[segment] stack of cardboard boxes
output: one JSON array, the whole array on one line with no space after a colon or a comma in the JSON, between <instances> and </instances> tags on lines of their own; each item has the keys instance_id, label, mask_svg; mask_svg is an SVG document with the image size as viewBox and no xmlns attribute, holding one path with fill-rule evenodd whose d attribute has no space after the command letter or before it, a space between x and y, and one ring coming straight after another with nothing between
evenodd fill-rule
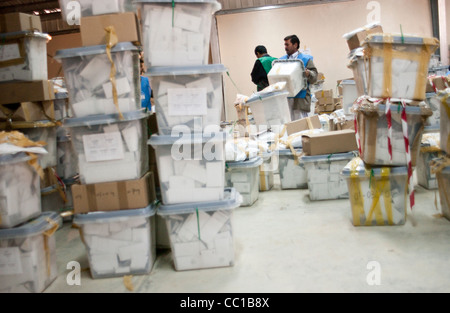
<instances>
[{"instance_id":1,"label":"stack of cardboard boxes","mask_svg":"<svg viewBox=\"0 0 450 313\"><path fill-rule=\"evenodd\" d=\"M334 111L342 108L341 102L341 98L336 98L334 97L334 93L332 89L328 90L324 90L315 92L315 97L316 97L318 101L316 105L316 112L317 114L330 113L334 112Z\"/></svg>"}]
</instances>

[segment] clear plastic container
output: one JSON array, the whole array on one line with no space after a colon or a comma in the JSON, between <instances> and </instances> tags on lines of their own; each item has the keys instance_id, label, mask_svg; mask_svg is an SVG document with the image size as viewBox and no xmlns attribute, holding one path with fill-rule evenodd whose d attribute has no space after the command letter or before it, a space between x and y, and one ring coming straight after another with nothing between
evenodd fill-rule
<instances>
[{"instance_id":1,"label":"clear plastic container","mask_svg":"<svg viewBox=\"0 0 450 313\"><path fill-rule=\"evenodd\" d=\"M67 129L62 127L58 127L57 132L57 157L58 155L56 171L59 177L63 179L67 179L77 175L79 171L78 170L78 158L71 141L70 134L67 133Z\"/></svg>"},{"instance_id":2,"label":"clear plastic container","mask_svg":"<svg viewBox=\"0 0 450 313\"><path fill-rule=\"evenodd\" d=\"M437 180L436 179L436 175L431 172L430 163L433 159L441 157L444 153L442 151L438 151L438 147L432 147L427 143L422 143L418 158L416 169L417 177L418 184L429 190L434 190L438 188Z\"/></svg>"},{"instance_id":3,"label":"clear plastic container","mask_svg":"<svg viewBox=\"0 0 450 313\"><path fill-rule=\"evenodd\" d=\"M107 55L105 45L101 45L61 50L57 51L55 58L61 61L65 76L71 110L74 117L82 117L103 114L112 114L119 113L114 103L113 94L113 86L110 80L111 68L111 64ZM115 66L116 72L115 76L119 110L122 113L140 110L141 106L139 56L139 48L128 42L123 42L116 45L111 51L112 58Z\"/></svg>"},{"instance_id":4,"label":"clear plastic container","mask_svg":"<svg viewBox=\"0 0 450 313\"><path fill-rule=\"evenodd\" d=\"M141 15L145 61L148 68L155 66L175 66L204 65L208 64L211 33L211 26L213 15L215 12L221 9L220 3L214 0L139 0L135 2L141 11Z\"/></svg>"},{"instance_id":5,"label":"clear plastic container","mask_svg":"<svg viewBox=\"0 0 450 313\"><path fill-rule=\"evenodd\" d=\"M8 228L12 228L40 215L41 213L40 180L38 173L27 163L31 158L24 153L20 153L13 155L0 155L0 229Z\"/></svg>"},{"instance_id":6,"label":"clear plastic container","mask_svg":"<svg viewBox=\"0 0 450 313\"><path fill-rule=\"evenodd\" d=\"M191 132L202 132L210 125L220 126L223 103L222 75L226 72L226 68L220 64L209 65L184 67L166 67L150 68L147 74L150 78L150 82L154 95L156 112L159 134L164 135L171 135L174 127L180 125L188 127Z\"/></svg>"},{"instance_id":7,"label":"clear plastic container","mask_svg":"<svg viewBox=\"0 0 450 313\"><path fill-rule=\"evenodd\" d=\"M0 60L0 82L25 81L40 81L48 79L47 56L47 42L49 36L40 32L26 31L21 32L7 33L0 34L1 51Z\"/></svg>"},{"instance_id":8,"label":"clear plastic container","mask_svg":"<svg viewBox=\"0 0 450 313\"><path fill-rule=\"evenodd\" d=\"M69 23L78 22L79 18L84 17L108 14L112 14L128 12L135 12L136 10L133 0L79 0L75 1L67 0L59 0L62 15L64 20Z\"/></svg>"},{"instance_id":9,"label":"clear plastic container","mask_svg":"<svg viewBox=\"0 0 450 313\"><path fill-rule=\"evenodd\" d=\"M407 194L408 172L406 167L378 168L372 168L366 167L361 159L357 158L346 165L342 172L342 176L346 181L350 194L351 209L353 226L367 226L402 225L406 223L407 209Z\"/></svg>"},{"instance_id":10,"label":"clear plastic container","mask_svg":"<svg viewBox=\"0 0 450 313\"><path fill-rule=\"evenodd\" d=\"M296 164L296 158L293 154L291 150L287 149L288 150L281 150L277 151L279 155L279 170L281 186L281 190L298 189L307 189L308 187L307 173L306 170L305 165L301 158L297 158L299 164ZM303 151L300 149L295 151L299 154Z\"/></svg>"},{"instance_id":11,"label":"clear plastic container","mask_svg":"<svg viewBox=\"0 0 450 313\"><path fill-rule=\"evenodd\" d=\"M287 123L291 122L291 117L287 98L289 93L284 91L281 92L269 93L268 94L258 93L249 98L249 99L245 104L249 105L256 124L256 125L261 126L265 125L269 128L273 126L277 126L281 128L281 126Z\"/></svg>"},{"instance_id":12,"label":"clear plastic container","mask_svg":"<svg viewBox=\"0 0 450 313\"><path fill-rule=\"evenodd\" d=\"M356 114L361 148L361 156L365 163L373 166L377 165L382 166L406 166L407 163L401 116L402 109L401 105L391 104L392 122L392 163L388 148L388 123L385 111L387 107L383 104L359 107ZM431 110L425 107L411 106L407 105L406 110L408 129L408 133L411 155L412 166L415 167L418 155L426 118L431 115Z\"/></svg>"},{"instance_id":13,"label":"clear plastic container","mask_svg":"<svg viewBox=\"0 0 450 313\"><path fill-rule=\"evenodd\" d=\"M251 206L258 200L259 196L259 167L263 164L263 160L260 156L246 161L236 162L226 162L226 170L225 174L226 186L234 188L236 191L240 193L243 199L241 206L245 207L247 206Z\"/></svg>"},{"instance_id":14,"label":"clear plastic container","mask_svg":"<svg viewBox=\"0 0 450 313\"><path fill-rule=\"evenodd\" d=\"M425 95L428 73L428 67L431 56L439 46L438 40L434 38L427 38L403 36L388 34L372 34L365 39L363 46L368 57L369 76L368 83L368 88L369 96L377 98L391 98L408 99L422 101L426 99Z\"/></svg>"},{"instance_id":15,"label":"clear plastic container","mask_svg":"<svg viewBox=\"0 0 450 313\"><path fill-rule=\"evenodd\" d=\"M342 88L343 101L343 105L344 113L348 114L352 113L350 110L352 107L355 101L357 100L358 96L357 86L356 85L355 80L343 80L340 85Z\"/></svg>"},{"instance_id":16,"label":"clear plastic container","mask_svg":"<svg viewBox=\"0 0 450 313\"><path fill-rule=\"evenodd\" d=\"M148 147L147 142L148 138L147 125L147 114L141 111L124 113L124 119L121 121L118 115L106 115L69 119L65 120L64 127L69 129L73 146L77 154L80 178L81 184L92 184L106 182L132 180L139 179L148 171L149 165Z\"/></svg>"},{"instance_id":17,"label":"clear plastic container","mask_svg":"<svg viewBox=\"0 0 450 313\"><path fill-rule=\"evenodd\" d=\"M225 153L224 149L225 139L225 133L212 133L210 136L206 134L193 136L180 136L176 137L159 135L153 135L148 142L155 150L159 177L162 200L163 204L168 205L193 202L216 201L222 200L224 195L225 181L224 175L225 171Z\"/></svg>"},{"instance_id":18,"label":"clear plastic container","mask_svg":"<svg viewBox=\"0 0 450 313\"><path fill-rule=\"evenodd\" d=\"M142 275L150 273L153 267L156 256L155 215L155 209L152 205L146 208L134 210L127 210L108 212L97 212L75 215L73 223L80 227L80 235L86 247L90 268L92 279L104 278L119 277L127 275Z\"/></svg>"},{"instance_id":19,"label":"clear plastic container","mask_svg":"<svg viewBox=\"0 0 450 313\"><path fill-rule=\"evenodd\" d=\"M57 227L62 225L61 219L57 213L46 212L42 214L37 218L28 223L12 229L0 230L0 293L41 293L58 277L58 270L56 260L56 240L53 234Z\"/></svg>"},{"instance_id":20,"label":"clear plastic container","mask_svg":"<svg viewBox=\"0 0 450 313\"><path fill-rule=\"evenodd\" d=\"M233 210L239 207L241 200L239 193L232 189L227 188L224 192L225 196L223 200L219 201L163 206L158 210L158 215L164 218L166 223L170 241L175 270L179 271L212 268L233 266L235 257L234 246Z\"/></svg>"},{"instance_id":21,"label":"clear plastic container","mask_svg":"<svg viewBox=\"0 0 450 313\"><path fill-rule=\"evenodd\" d=\"M350 52L349 58L350 62L348 66L353 72L353 76L356 86L357 92L357 96L359 97L364 95L368 95L368 75L369 71L368 67L368 63L364 61L364 52L363 48L358 48Z\"/></svg>"},{"instance_id":22,"label":"clear plastic container","mask_svg":"<svg viewBox=\"0 0 450 313\"><path fill-rule=\"evenodd\" d=\"M294 97L301 91L307 87L307 80L305 74L305 66L301 60L274 60L272 68L268 74L268 78L270 85L275 84L279 82L286 82L286 88L289 97Z\"/></svg>"},{"instance_id":23,"label":"clear plastic container","mask_svg":"<svg viewBox=\"0 0 450 313\"><path fill-rule=\"evenodd\" d=\"M449 198L450 196L448 191L450 190L450 167L445 167L441 172L436 174L438 183L440 201L441 205L442 214L449 220L450 220L450 200Z\"/></svg>"},{"instance_id":24,"label":"clear plastic container","mask_svg":"<svg viewBox=\"0 0 450 313\"><path fill-rule=\"evenodd\" d=\"M349 190L344 178L340 176L342 169L355 157L354 153L350 152L348 153L327 155L309 156L303 156L301 159L305 166L307 174L309 194L311 201L342 199L349 199Z\"/></svg>"},{"instance_id":25,"label":"clear plastic container","mask_svg":"<svg viewBox=\"0 0 450 313\"><path fill-rule=\"evenodd\" d=\"M69 109L69 102L68 93L66 92L60 92L55 94L54 104L55 116L55 120L59 121L71 117L71 113Z\"/></svg>"}]
</instances>

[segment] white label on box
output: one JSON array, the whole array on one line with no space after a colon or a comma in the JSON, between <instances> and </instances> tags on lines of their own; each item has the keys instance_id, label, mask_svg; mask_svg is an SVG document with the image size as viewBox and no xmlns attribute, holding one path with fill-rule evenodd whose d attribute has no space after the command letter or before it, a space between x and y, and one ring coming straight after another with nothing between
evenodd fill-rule
<instances>
[{"instance_id":1,"label":"white label on box","mask_svg":"<svg viewBox=\"0 0 450 313\"><path fill-rule=\"evenodd\" d=\"M20 251L18 247L13 247L11 248L0 248L0 275L10 275L21 274L23 273L20 256Z\"/></svg>"},{"instance_id":2,"label":"white label on box","mask_svg":"<svg viewBox=\"0 0 450 313\"><path fill-rule=\"evenodd\" d=\"M203 116L207 114L207 92L206 88L186 88L182 89L168 89L168 96L169 116L184 116L201 115Z\"/></svg>"},{"instance_id":3,"label":"white label on box","mask_svg":"<svg viewBox=\"0 0 450 313\"><path fill-rule=\"evenodd\" d=\"M83 135L83 142L86 159L87 162L93 162L104 161L117 160L124 159L124 153L123 144L120 132L113 132L109 133L90 135Z\"/></svg>"},{"instance_id":4,"label":"white label on box","mask_svg":"<svg viewBox=\"0 0 450 313\"><path fill-rule=\"evenodd\" d=\"M4 62L7 61L19 59L21 58L21 56L18 44L9 44L5 45L1 45L0 54L0 61Z\"/></svg>"}]
</instances>

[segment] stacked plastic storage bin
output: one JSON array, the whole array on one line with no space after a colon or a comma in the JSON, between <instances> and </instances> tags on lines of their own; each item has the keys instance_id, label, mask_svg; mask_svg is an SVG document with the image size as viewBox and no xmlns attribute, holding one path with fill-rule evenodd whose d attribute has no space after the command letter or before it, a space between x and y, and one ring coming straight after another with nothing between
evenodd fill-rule
<instances>
[{"instance_id":1,"label":"stacked plastic storage bin","mask_svg":"<svg viewBox=\"0 0 450 313\"><path fill-rule=\"evenodd\" d=\"M425 102L428 67L431 55L438 48L438 40L431 38L397 36L389 34L375 33L366 37L363 43L363 56L366 66L361 65L361 55L356 55L357 63L353 67L359 78L355 80L359 86L358 90L367 90L367 95L359 98L355 103L357 137L361 157L364 163L353 162L348 165L343 173L348 183L352 208L354 225L396 225L405 224L403 219L392 219L391 203L398 210L405 210L404 214L406 218L406 207L399 203L407 203L408 196L412 209L414 205L413 169L417 164L422 136L427 118L433 114ZM360 192L367 177L377 189L365 194ZM396 176L403 177L396 184L396 188L391 187ZM362 208L367 208L367 202L370 208L369 217ZM368 219L360 219L364 214ZM384 200L385 206L379 206ZM372 219L374 213L377 217ZM366 170L361 170L364 165ZM406 172L406 183L404 176Z\"/></svg>"},{"instance_id":2,"label":"stacked plastic storage bin","mask_svg":"<svg viewBox=\"0 0 450 313\"><path fill-rule=\"evenodd\" d=\"M117 32L105 30L100 26L105 19L109 21L126 19L131 16L133 22L137 13L131 0L114 0L112 1L84 1L81 6L81 23L93 23L99 27L91 30L81 27L83 47L58 51L55 58L61 61L64 72L69 101L69 106L72 116L64 121L64 128L69 136L73 151L72 160L76 160L79 176L79 184L74 184L73 179L67 178L72 184L73 204L75 216L73 222L80 226L80 233L86 248L92 279L131 275L148 274L152 270L155 259L155 194L153 176L149 173L148 132L147 122L148 114L141 108L140 75L140 48L132 42L124 41L119 27L131 27L131 25L112 25ZM89 32L102 34L112 38L114 44L96 45L88 44L95 39ZM67 8L67 1L60 0L63 8ZM63 168L64 171L72 172L71 168Z\"/></svg>"}]
</instances>

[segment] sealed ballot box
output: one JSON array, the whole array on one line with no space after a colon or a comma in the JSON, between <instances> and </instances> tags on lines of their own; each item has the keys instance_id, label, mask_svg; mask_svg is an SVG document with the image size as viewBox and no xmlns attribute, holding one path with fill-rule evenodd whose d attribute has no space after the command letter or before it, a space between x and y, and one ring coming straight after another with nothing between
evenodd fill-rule
<instances>
[{"instance_id":1,"label":"sealed ballot box","mask_svg":"<svg viewBox=\"0 0 450 313\"><path fill-rule=\"evenodd\" d=\"M353 71L353 75L356 87L358 97L365 95L368 95L368 80L369 66L368 62L365 62L364 55L364 51L361 47L351 51L348 58L350 63L346 66Z\"/></svg>"},{"instance_id":2,"label":"sealed ballot box","mask_svg":"<svg viewBox=\"0 0 450 313\"><path fill-rule=\"evenodd\" d=\"M66 0L59 0L62 15L64 20L71 25L77 22L81 17L96 16L98 15L113 14L129 12L135 12L136 8L132 0L80 0L76 1Z\"/></svg>"},{"instance_id":3,"label":"sealed ballot box","mask_svg":"<svg viewBox=\"0 0 450 313\"><path fill-rule=\"evenodd\" d=\"M56 122L45 120L44 121L28 122L0 122L0 130L10 130L8 129L16 130L22 133L29 139L34 142L41 142L46 146L44 146L48 153L43 155L39 159L39 165L44 169L51 167L55 167L57 164L57 126Z\"/></svg>"},{"instance_id":4,"label":"sealed ballot box","mask_svg":"<svg viewBox=\"0 0 450 313\"><path fill-rule=\"evenodd\" d=\"M401 103L392 98L392 103L389 104L390 108L387 109L388 102L372 99L366 99L356 109L357 129L357 133L359 137L359 146L361 153L361 157L366 164L376 166L407 166L407 152L411 153L410 154L412 166L416 166L422 136L427 118L432 115L431 111L424 102L417 103L413 106L414 102L407 100L403 100L407 105L403 108ZM406 151L405 139L409 142L409 151ZM402 119L403 109L405 112L405 119ZM404 135L407 127L407 139Z\"/></svg>"},{"instance_id":5,"label":"sealed ballot box","mask_svg":"<svg viewBox=\"0 0 450 313\"><path fill-rule=\"evenodd\" d=\"M367 226L402 225L406 223L407 209L407 204L408 172L407 167L367 167L360 158L355 158L345 166L342 171L342 175L345 179L349 189L353 226Z\"/></svg>"},{"instance_id":6,"label":"sealed ballot box","mask_svg":"<svg viewBox=\"0 0 450 313\"><path fill-rule=\"evenodd\" d=\"M223 103L223 89L222 76L228 70L221 64L213 64L211 65L175 67L162 67L150 68L146 75L149 77L155 101L155 105L159 134L164 135L171 135L173 128L177 126L187 126L191 132L202 132L210 125L220 126Z\"/></svg>"},{"instance_id":7,"label":"sealed ballot box","mask_svg":"<svg viewBox=\"0 0 450 313\"><path fill-rule=\"evenodd\" d=\"M143 33L143 41L146 67L163 66L177 66L204 65L208 64L210 41L211 26L213 14L221 8L220 3L214 0L139 0L135 2L141 11L141 21Z\"/></svg>"},{"instance_id":8,"label":"sealed ballot box","mask_svg":"<svg viewBox=\"0 0 450 313\"><path fill-rule=\"evenodd\" d=\"M222 200L224 195L225 181L224 175L225 171L225 153L224 149L225 141L225 134L221 132L217 132L209 134L202 134L171 136L153 135L147 143L155 149L162 201L164 205L168 205L193 202L214 201Z\"/></svg>"},{"instance_id":9,"label":"sealed ballot box","mask_svg":"<svg viewBox=\"0 0 450 313\"><path fill-rule=\"evenodd\" d=\"M243 200L242 201L241 206L251 206L258 200L259 196L259 168L263 163L263 159L260 157L256 157L245 161L229 162L226 163L226 171L225 175L226 183L227 187L231 187L241 194Z\"/></svg>"},{"instance_id":10,"label":"sealed ballot box","mask_svg":"<svg viewBox=\"0 0 450 313\"><path fill-rule=\"evenodd\" d=\"M280 82L286 82L286 88L289 97L294 97L301 91L307 88L307 80L305 74L305 66L301 60L275 60L272 65L272 68L268 74L268 79L270 84L273 85Z\"/></svg>"},{"instance_id":11,"label":"sealed ballot box","mask_svg":"<svg viewBox=\"0 0 450 313\"><path fill-rule=\"evenodd\" d=\"M167 228L175 270L180 271L233 266L235 261L234 239L233 210L239 207L241 202L241 198L238 192L232 188L227 188L224 192L224 200L218 201L172 205L168 206L162 205L158 211L158 215L164 218Z\"/></svg>"},{"instance_id":12,"label":"sealed ballot box","mask_svg":"<svg viewBox=\"0 0 450 313\"><path fill-rule=\"evenodd\" d=\"M426 104L428 105L432 112L432 116L429 117L426 122L425 127L425 131L431 132L438 131L439 131L440 127L441 111L441 101L439 97L438 97L436 93L426 93Z\"/></svg>"},{"instance_id":13,"label":"sealed ballot box","mask_svg":"<svg viewBox=\"0 0 450 313\"><path fill-rule=\"evenodd\" d=\"M298 189L307 189L308 185L307 174L304 162L302 160L299 156L303 150L299 149L293 151L289 149L285 149L283 150L279 150L274 153L278 153L279 161L279 171L281 186L281 190Z\"/></svg>"},{"instance_id":14,"label":"sealed ballot box","mask_svg":"<svg viewBox=\"0 0 450 313\"><path fill-rule=\"evenodd\" d=\"M77 155L80 180L82 184L93 184L102 182L132 180L141 178L148 170L149 165L148 156L147 114L142 111L123 113L123 120L118 114L106 115L102 115L80 118L66 119L63 126L68 129L71 137L72 143Z\"/></svg>"},{"instance_id":15,"label":"sealed ballot box","mask_svg":"<svg viewBox=\"0 0 450 313\"><path fill-rule=\"evenodd\" d=\"M311 201L341 199L349 199L349 191L345 181L340 175L343 168L353 159L355 155L352 151L348 153L343 153L327 155L304 156L300 159L304 162L307 174L309 194Z\"/></svg>"},{"instance_id":16,"label":"sealed ballot box","mask_svg":"<svg viewBox=\"0 0 450 313\"><path fill-rule=\"evenodd\" d=\"M33 167L28 163L32 158L26 154L22 152L23 153L0 155L0 229L11 228L28 221L40 215L41 213L40 180L39 175Z\"/></svg>"},{"instance_id":17,"label":"sealed ballot box","mask_svg":"<svg viewBox=\"0 0 450 313\"><path fill-rule=\"evenodd\" d=\"M428 68L431 56L439 46L439 41L434 38L427 38L408 36L403 36L388 34L372 34L365 38L363 45L365 57L368 58L369 69L368 78L368 95L377 98L391 98L408 99L421 101L425 100L426 87L428 74Z\"/></svg>"},{"instance_id":18,"label":"sealed ballot box","mask_svg":"<svg viewBox=\"0 0 450 313\"><path fill-rule=\"evenodd\" d=\"M261 126L265 125L269 128L278 126L280 129L285 124L291 122L291 117L287 98L289 93L285 91L279 91L281 92L263 93L259 92L251 96L246 103L250 108L256 125Z\"/></svg>"},{"instance_id":19,"label":"sealed ballot box","mask_svg":"<svg viewBox=\"0 0 450 313\"><path fill-rule=\"evenodd\" d=\"M139 110L141 108L139 54L139 48L128 42L123 42L115 45L111 50L112 63L107 54L107 46L105 45L83 47L57 51L55 59L61 61L65 76L67 89L69 94L69 102L73 117L84 117L92 115L123 113Z\"/></svg>"},{"instance_id":20,"label":"sealed ballot box","mask_svg":"<svg viewBox=\"0 0 450 313\"><path fill-rule=\"evenodd\" d=\"M417 178L418 184L430 190L437 189L438 187L436 176L431 169L430 162L434 159L442 157L445 153L440 149L440 133L428 133L423 135L422 141L418 158L416 169Z\"/></svg>"},{"instance_id":21,"label":"sealed ballot box","mask_svg":"<svg viewBox=\"0 0 450 313\"><path fill-rule=\"evenodd\" d=\"M93 212L85 214L76 214L72 223L80 227L80 235L85 246L89 262L92 279L118 277L129 275L144 275L150 273L153 267L156 256L155 219L155 209L153 204L145 208L134 210L125 210L106 212Z\"/></svg>"},{"instance_id":22,"label":"sealed ballot box","mask_svg":"<svg viewBox=\"0 0 450 313\"><path fill-rule=\"evenodd\" d=\"M40 81L48 79L47 58L47 41L51 38L46 34L34 31L19 31L21 32L5 33L0 34L0 82L25 81Z\"/></svg>"},{"instance_id":23,"label":"sealed ballot box","mask_svg":"<svg viewBox=\"0 0 450 313\"><path fill-rule=\"evenodd\" d=\"M55 213L48 212L42 214L34 220L12 229L0 230L0 293L42 293L57 278L58 272L56 260L56 242L54 233L62 224L61 218Z\"/></svg>"}]
</instances>

